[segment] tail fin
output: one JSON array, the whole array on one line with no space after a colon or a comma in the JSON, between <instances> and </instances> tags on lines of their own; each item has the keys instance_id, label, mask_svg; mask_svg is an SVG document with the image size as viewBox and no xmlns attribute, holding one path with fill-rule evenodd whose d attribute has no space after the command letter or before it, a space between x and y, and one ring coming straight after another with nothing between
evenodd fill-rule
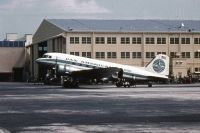
<instances>
[{"instance_id":1,"label":"tail fin","mask_svg":"<svg viewBox=\"0 0 200 133\"><path fill-rule=\"evenodd\" d=\"M167 75L165 76L169 75L169 57L167 55L159 54L160 55L156 55L156 57L149 62L146 66L145 69L148 71L156 73L163 75Z\"/></svg>"}]
</instances>

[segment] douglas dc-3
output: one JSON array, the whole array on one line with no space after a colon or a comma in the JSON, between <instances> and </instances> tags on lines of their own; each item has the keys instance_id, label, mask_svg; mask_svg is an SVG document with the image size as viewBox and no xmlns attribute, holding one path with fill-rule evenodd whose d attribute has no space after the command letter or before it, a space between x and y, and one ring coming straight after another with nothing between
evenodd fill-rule
<instances>
[{"instance_id":1,"label":"douglas dc-3","mask_svg":"<svg viewBox=\"0 0 200 133\"><path fill-rule=\"evenodd\" d=\"M166 80L168 79L169 71L169 57L166 55L159 54L154 58L144 67L140 67L124 65L94 59L71 55L67 54L57 53L45 53L42 58L39 58L35 61L40 65L42 65L47 67L56 69L56 74L60 76L64 77L63 84L64 87L78 87L79 83L87 81L102 81L106 80L109 81L113 81L116 85L118 87L124 86L125 87L135 86L136 82L146 81L148 82L148 86L151 87L152 85L152 81Z\"/></svg>"}]
</instances>

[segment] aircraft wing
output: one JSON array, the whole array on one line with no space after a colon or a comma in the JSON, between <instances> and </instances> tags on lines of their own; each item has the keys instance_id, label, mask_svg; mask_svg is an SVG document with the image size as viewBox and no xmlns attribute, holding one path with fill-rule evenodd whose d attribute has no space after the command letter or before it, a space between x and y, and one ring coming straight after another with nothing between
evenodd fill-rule
<instances>
[{"instance_id":1,"label":"aircraft wing","mask_svg":"<svg viewBox=\"0 0 200 133\"><path fill-rule=\"evenodd\" d=\"M169 78L166 76L162 76L158 77L148 76L148 79L155 81L163 80L167 80Z\"/></svg>"},{"instance_id":2,"label":"aircraft wing","mask_svg":"<svg viewBox=\"0 0 200 133\"><path fill-rule=\"evenodd\" d=\"M71 72L71 74L70 75L75 78L79 79L83 78L81 79L100 79L104 78L117 77L117 74L121 69L114 67L110 67L108 68L98 68L86 70L75 71Z\"/></svg>"}]
</instances>

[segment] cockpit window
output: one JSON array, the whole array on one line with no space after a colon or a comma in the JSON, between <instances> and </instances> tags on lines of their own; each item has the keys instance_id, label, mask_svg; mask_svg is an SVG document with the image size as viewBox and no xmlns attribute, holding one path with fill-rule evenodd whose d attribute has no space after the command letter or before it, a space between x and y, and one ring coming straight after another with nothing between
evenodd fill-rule
<instances>
[{"instance_id":1,"label":"cockpit window","mask_svg":"<svg viewBox=\"0 0 200 133\"><path fill-rule=\"evenodd\" d=\"M43 55L43 58L52 58L52 56L47 55Z\"/></svg>"},{"instance_id":2,"label":"cockpit window","mask_svg":"<svg viewBox=\"0 0 200 133\"><path fill-rule=\"evenodd\" d=\"M48 58L48 55L43 55L43 58Z\"/></svg>"}]
</instances>

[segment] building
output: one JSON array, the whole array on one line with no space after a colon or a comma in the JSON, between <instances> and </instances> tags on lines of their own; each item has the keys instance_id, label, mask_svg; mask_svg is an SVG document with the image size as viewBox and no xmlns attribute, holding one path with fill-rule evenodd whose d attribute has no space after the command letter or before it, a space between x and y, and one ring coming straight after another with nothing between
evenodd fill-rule
<instances>
[{"instance_id":1,"label":"building","mask_svg":"<svg viewBox=\"0 0 200 133\"><path fill-rule=\"evenodd\" d=\"M29 47L30 51L30 70L31 74L37 77L43 75L44 69L41 68L33 61L47 52L58 52L65 53L108 61L118 63L130 65L145 66L155 55L160 53L169 55L171 58L171 75L178 77L186 76L190 73L200 73L200 21L190 20L102 20L56 19L45 19L39 27L33 37L33 44Z\"/></svg>"},{"instance_id":2,"label":"building","mask_svg":"<svg viewBox=\"0 0 200 133\"><path fill-rule=\"evenodd\" d=\"M28 36L29 40L30 38L31 35L24 35L26 36L22 38L18 38L18 35L15 33L10 33L6 34L6 39L5 39L2 41L0 41L0 77L0 81L23 81L25 78L25 63L26 59L25 44L29 41L31 41L26 39ZM30 43L32 43L32 42L28 42Z\"/></svg>"}]
</instances>

